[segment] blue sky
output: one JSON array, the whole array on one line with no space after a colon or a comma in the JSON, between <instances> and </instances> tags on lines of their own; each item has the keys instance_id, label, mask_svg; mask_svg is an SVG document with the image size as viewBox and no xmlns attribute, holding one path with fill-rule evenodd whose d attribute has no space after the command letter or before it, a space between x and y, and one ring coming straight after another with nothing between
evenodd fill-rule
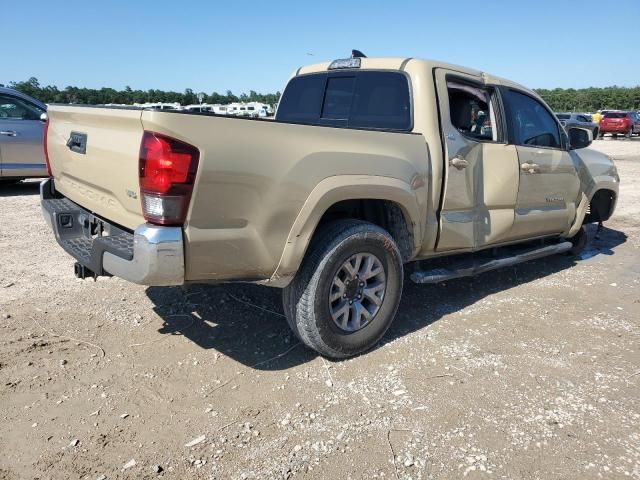
<instances>
[{"instance_id":1,"label":"blue sky","mask_svg":"<svg viewBox=\"0 0 640 480\"><path fill-rule=\"evenodd\" d=\"M348 56L353 47L371 56L406 56L436 59L476 68L537 88L640 85L640 0L628 0L618 5L599 0L459 1L313 1L221 1L187 0L176 2L137 0L88 1L64 0L57 2L33 0L6 2L2 7L3 62L0 71L0 84L36 76L42 84L71 85L98 88L104 86L118 88L184 90L225 92L228 88L237 94L252 89L263 93L281 90L290 73L300 65Z\"/></svg>"}]
</instances>

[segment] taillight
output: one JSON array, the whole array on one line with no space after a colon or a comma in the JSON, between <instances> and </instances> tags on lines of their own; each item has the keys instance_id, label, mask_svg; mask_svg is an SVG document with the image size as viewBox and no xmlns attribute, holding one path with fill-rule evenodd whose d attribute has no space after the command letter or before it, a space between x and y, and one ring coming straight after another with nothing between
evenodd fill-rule
<instances>
[{"instance_id":1,"label":"taillight","mask_svg":"<svg viewBox=\"0 0 640 480\"><path fill-rule=\"evenodd\" d=\"M50 178L52 175L48 152L48 146L47 144L48 138L49 121L48 117L44 125L43 145L44 153L44 157L48 174Z\"/></svg>"},{"instance_id":2,"label":"taillight","mask_svg":"<svg viewBox=\"0 0 640 480\"><path fill-rule=\"evenodd\" d=\"M145 131L141 143L139 163L139 178L143 215L148 222L163 225L182 225L185 220L191 197L199 160L199 150L195 147L186 143L161 134Z\"/></svg>"}]
</instances>

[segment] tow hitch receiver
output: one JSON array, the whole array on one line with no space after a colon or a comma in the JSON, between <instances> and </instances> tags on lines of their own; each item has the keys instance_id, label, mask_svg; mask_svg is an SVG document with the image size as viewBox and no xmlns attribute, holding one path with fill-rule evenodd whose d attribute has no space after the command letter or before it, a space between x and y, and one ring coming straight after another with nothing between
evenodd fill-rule
<instances>
[{"instance_id":1,"label":"tow hitch receiver","mask_svg":"<svg viewBox=\"0 0 640 480\"><path fill-rule=\"evenodd\" d=\"M76 277L81 279L92 278L95 280L97 278L97 274L95 272L78 262L75 262L74 267L74 273Z\"/></svg>"}]
</instances>

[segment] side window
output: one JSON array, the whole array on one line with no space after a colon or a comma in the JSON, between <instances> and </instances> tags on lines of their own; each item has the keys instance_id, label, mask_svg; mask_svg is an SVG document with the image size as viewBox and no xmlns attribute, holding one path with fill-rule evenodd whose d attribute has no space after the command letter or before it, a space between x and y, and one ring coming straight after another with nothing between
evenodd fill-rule
<instances>
[{"instance_id":1,"label":"side window","mask_svg":"<svg viewBox=\"0 0 640 480\"><path fill-rule=\"evenodd\" d=\"M327 74L318 74L297 77L293 78L288 84L284 92L278 108L276 119L280 121L313 124L317 124L320 118L320 112L323 101L324 90Z\"/></svg>"},{"instance_id":2,"label":"side window","mask_svg":"<svg viewBox=\"0 0 640 480\"><path fill-rule=\"evenodd\" d=\"M557 148L561 148L561 141L559 128L557 123L553 117L543 105L535 99L527 95L514 90L509 89L507 92L507 99L509 107L511 125L513 130L514 140L517 145Z\"/></svg>"},{"instance_id":3,"label":"side window","mask_svg":"<svg viewBox=\"0 0 640 480\"><path fill-rule=\"evenodd\" d=\"M23 120L38 120L44 111L41 109L21 99L15 97L4 95L0 95L0 119Z\"/></svg>"},{"instance_id":4,"label":"side window","mask_svg":"<svg viewBox=\"0 0 640 480\"><path fill-rule=\"evenodd\" d=\"M495 116L495 110L491 100L490 89L455 81L447 81L451 124L462 134L480 141L498 141L497 123Z\"/></svg>"}]
</instances>

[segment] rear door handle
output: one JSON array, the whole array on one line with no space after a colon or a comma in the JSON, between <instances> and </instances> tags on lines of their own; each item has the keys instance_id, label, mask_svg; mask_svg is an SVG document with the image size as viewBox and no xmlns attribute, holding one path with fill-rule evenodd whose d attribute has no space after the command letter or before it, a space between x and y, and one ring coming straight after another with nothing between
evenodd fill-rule
<instances>
[{"instance_id":1,"label":"rear door handle","mask_svg":"<svg viewBox=\"0 0 640 480\"><path fill-rule=\"evenodd\" d=\"M469 162L465 159L461 157L454 157L456 158L450 159L449 164L459 170L461 170L468 167L469 166Z\"/></svg>"},{"instance_id":2,"label":"rear door handle","mask_svg":"<svg viewBox=\"0 0 640 480\"><path fill-rule=\"evenodd\" d=\"M6 131L0 131L0 135L10 136L13 137L17 136L17 132L16 131L12 131L8 130Z\"/></svg>"},{"instance_id":3,"label":"rear door handle","mask_svg":"<svg viewBox=\"0 0 640 480\"><path fill-rule=\"evenodd\" d=\"M521 170L524 172L532 174L539 173L540 169L539 165L538 165L534 163L528 164L530 163L525 163L521 164Z\"/></svg>"}]
</instances>

